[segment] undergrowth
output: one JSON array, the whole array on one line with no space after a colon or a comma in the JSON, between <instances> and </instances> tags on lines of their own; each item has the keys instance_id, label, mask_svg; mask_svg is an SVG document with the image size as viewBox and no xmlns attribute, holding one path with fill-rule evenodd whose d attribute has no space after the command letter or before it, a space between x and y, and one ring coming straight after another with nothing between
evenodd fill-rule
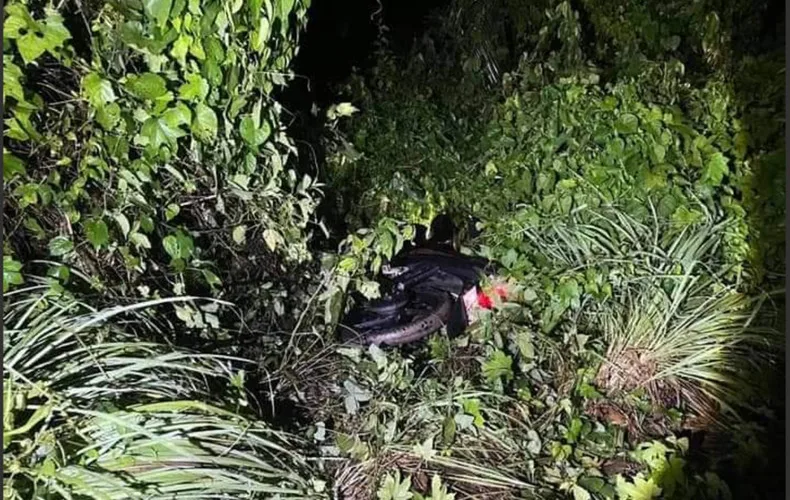
<instances>
[{"instance_id":1,"label":"undergrowth","mask_svg":"<svg viewBox=\"0 0 790 500\"><path fill-rule=\"evenodd\" d=\"M308 19L308 0L59 2L15 0L4 6L4 496L8 498L379 498L383 500L487 498L768 498L778 489L771 470L784 400L778 394L783 338L784 233L783 46L768 29L778 8L769 2L621 2L606 0L452 1L431 14L425 31L405 52L391 41L378 9L369 17L379 31L373 67L357 70L335 90L336 103L310 111L322 129L301 135L323 143L298 144L291 115L274 97L295 78L290 69ZM369 299L381 293L373 276L439 213L447 213L463 228L456 241L461 250L493 259L517 293L457 338L440 331L421 343L392 350L340 346L333 332L358 292Z\"/></svg>"}]
</instances>

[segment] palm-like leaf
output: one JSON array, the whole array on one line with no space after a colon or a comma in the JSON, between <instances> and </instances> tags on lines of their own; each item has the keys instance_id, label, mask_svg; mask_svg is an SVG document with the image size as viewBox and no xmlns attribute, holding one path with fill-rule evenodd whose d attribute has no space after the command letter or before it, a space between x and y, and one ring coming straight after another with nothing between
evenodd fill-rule
<instances>
[{"instance_id":1,"label":"palm-like leaf","mask_svg":"<svg viewBox=\"0 0 790 500\"><path fill-rule=\"evenodd\" d=\"M96 312L74 300L46 296L42 289L34 287L6 295L5 311L4 394L4 482L8 491L17 498L49 494L66 498L83 495L94 498L166 498L309 497L305 461L298 451L299 440L234 411L245 398L238 387L228 391L234 364L244 361L221 356L196 354L153 343L139 341L131 331L156 325L143 313L174 299L153 301ZM132 314L135 322L123 322Z\"/></svg>"}]
</instances>

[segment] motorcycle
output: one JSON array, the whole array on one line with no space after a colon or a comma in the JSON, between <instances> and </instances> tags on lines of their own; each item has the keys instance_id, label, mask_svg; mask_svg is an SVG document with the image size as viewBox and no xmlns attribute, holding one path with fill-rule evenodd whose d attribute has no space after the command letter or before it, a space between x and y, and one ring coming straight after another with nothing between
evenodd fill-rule
<instances>
[{"instance_id":1,"label":"motorcycle","mask_svg":"<svg viewBox=\"0 0 790 500\"><path fill-rule=\"evenodd\" d=\"M479 288L481 281L495 271L495 263L483 258L463 254L456 250L452 243L456 230L449 217L442 215L432 221L430 238L403 250L382 268L380 283L384 294L376 300L359 300L339 324L342 340L347 343L366 345L384 345L395 346L417 341L446 326L449 336L456 336L463 332L474 318L474 310L479 307L491 308L491 298ZM495 290L502 297L506 296L506 290L500 287Z\"/></svg>"}]
</instances>

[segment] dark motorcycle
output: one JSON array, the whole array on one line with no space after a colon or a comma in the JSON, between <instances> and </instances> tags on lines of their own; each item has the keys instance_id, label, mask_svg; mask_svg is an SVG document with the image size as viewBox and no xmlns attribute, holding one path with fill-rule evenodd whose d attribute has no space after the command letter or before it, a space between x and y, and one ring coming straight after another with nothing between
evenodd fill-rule
<instances>
[{"instance_id":1,"label":"dark motorcycle","mask_svg":"<svg viewBox=\"0 0 790 500\"><path fill-rule=\"evenodd\" d=\"M413 245L401 252L387 265L382 268L381 287L385 292L381 298L370 301L360 300L339 325L342 339L346 342L367 345L401 345L419 340L447 325L450 336L460 334L468 324L467 309L463 298L471 289L476 289L480 281L494 266L486 259L465 255L455 250L452 243L455 228L448 216L439 216L432 222L430 238Z\"/></svg>"}]
</instances>

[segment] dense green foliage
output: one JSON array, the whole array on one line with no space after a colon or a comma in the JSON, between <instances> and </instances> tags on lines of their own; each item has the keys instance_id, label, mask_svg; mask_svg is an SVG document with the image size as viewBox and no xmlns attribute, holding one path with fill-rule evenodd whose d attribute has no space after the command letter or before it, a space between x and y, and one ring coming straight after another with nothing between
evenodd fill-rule
<instances>
[{"instance_id":1,"label":"dense green foliage","mask_svg":"<svg viewBox=\"0 0 790 500\"><path fill-rule=\"evenodd\" d=\"M308 498L313 487L306 481L308 466L299 451L299 439L274 430L253 418L245 385L241 361L224 356L198 354L140 340L151 329L173 328L155 317L155 309L167 303L167 299L97 311L72 299L61 298L48 293L42 279L35 286L11 292L5 301L3 418L4 428L4 498L174 498L225 498L245 492L296 498Z\"/></svg>"},{"instance_id":2,"label":"dense green foliage","mask_svg":"<svg viewBox=\"0 0 790 500\"><path fill-rule=\"evenodd\" d=\"M613 0L451 1L433 14L407 54L393 44L380 24L374 66L354 73L336 92L335 105L311 109L323 144L297 144L288 113L274 96L292 80L291 67L306 23L309 0L137 0L77 2L14 0L4 7L4 498L296 498L323 497L444 500L467 498L762 498L771 495L772 429L781 403L773 393L783 357L777 311L784 279L784 50L765 32L766 2L622 2ZM380 293L372 276L441 211L463 225L474 216L480 236L459 235L463 251L494 258L517 293L514 301L482 314L481 323L455 339L440 331L425 342L394 350L338 346L333 329L357 291L370 298ZM317 228L341 242L336 250L317 253ZM296 156L317 146L319 170ZM326 228L320 219L344 223Z\"/></svg>"},{"instance_id":3,"label":"dense green foliage","mask_svg":"<svg viewBox=\"0 0 790 500\"><path fill-rule=\"evenodd\" d=\"M340 91L361 110L341 127L345 140L335 141L329 161L329 192L354 233L348 238L340 268L355 277L376 269L392 246L442 210L462 221L473 215L483 234L468 249L500 261L507 276L522 288L522 303L492 317L478 330L460 339L435 339L429 348L400 358L407 366L427 355L432 376L402 375L370 352L379 369L362 386L369 413L343 428L354 438L351 455L387 464L398 443L441 442L434 450L516 480L527 479L546 496L569 490L575 498L652 498L662 493L673 498L728 497L713 471L742 452L736 477L745 478L765 464L744 450L756 443L728 411L749 412L764 406L781 339L773 331L778 316L762 292L783 286L784 246L783 52L761 46L759 12L750 4L603 2L489 2L484 8L461 1L442 11L407 59L382 49L374 70L357 76ZM617 429L624 427L629 441L665 435L713 420L735 432L726 451L716 451L705 475L682 472L687 460L658 454L669 465L649 466L630 479L608 471L607 463L625 450ZM523 484L484 485L483 475L460 466L479 488L530 491ZM387 401L437 408L404 415L389 412ZM453 491L478 494L455 475ZM739 487L736 497L761 494ZM381 382L391 380L399 389L385 390ZM369 287L364 280L352 282L365 293ZM450 465L438 468L451 475L458 471Z\"/></svg>"},{"instance_id":4,"label":"dense green foliage","mask_svg":"<svg viewBox=\"0 0 790 500\"><path fill-rule=\"evenodd\" d=\"M782 238L775 220L757 220L763 212L780 213L783 185L774 163L782 156L779 90L781 78L774 59L759 60L774 84L756 104L739 102L737 79L753 72L757 63L751 57L729 63L739 65L736 77L714 62L695 72L685 61L684 51L715 60L725 37L714 13L691 11L692 20L714 25L701 43L692 31L681 52L678 37L670 32L653 61L633 47L634 20L628 19L621 36L604 16L606 9L591 9L613 33L590 49L593 53L586 59L579 20L566 2L550 9L530 40L524 42L526 51L518 66L502 77L501 92L482 104L479 97L465 106L437 93L449 90L433 88L432 80L461 75L460 101L467 95L462 82L480 80L479 69L454 53L456 65L410 62L402 84L393 88L393 73L402 71L394 62L379 66L369 87L359 97L364 112L353 126L353 155L340 148L336 167L339 189L353 189L345 197L364 200L350 211L357 225L385 216L425 223L440 209L480 217L490 238L508 238L492 248L493 256L500 259L513 250L526 252L525 244L510 235L527 223L565 215L581 208L612 204L643 221L651 217L650 201L661 219L670 220L678 230L711 219L731 219L722 255L732 278L738 280L744 271L761 281L767 262L780 270L775 260L782 249L771 244ZM771 111L764 106L773 106L772 123L758 125L747 119L750 113ZM757 180L769 176L775 180L771 187ZM595 60L613 60L614 65L595 65ZM772 209L756 208L757 204L771 205ZM519 270L529 263L517 262Z\"/></svg>"},{"instance_id":5,"label":"dense green foliage","mask_svg":"<svg viewBox=\"0 0 790 500\"><path fill-rule=\"evenodd\" d=\"M280 106L270 98L274 87L288 82L288 63L294 55L308 4L303 2L158 1L109 3L84 13L74 34L64 26L62 16L50 7L39 9L18 1L7 4L4 34L6 141L4 155L6 256L29 261L46 258L72 266L90 275L96 288L127 296L137 295L139 285L179 293L203 284L215 288L232 276L245 278L250 260L261 270L252 276L263 279L285 261L308 261L306 227L316 205L317 186L311 176L295 174L290 160L297 150L284 131ZM4 280L4 289L20 280L16 274ZM59 268L52 273L62 279L67 271Z\"/></svg>"}]
</instances>

